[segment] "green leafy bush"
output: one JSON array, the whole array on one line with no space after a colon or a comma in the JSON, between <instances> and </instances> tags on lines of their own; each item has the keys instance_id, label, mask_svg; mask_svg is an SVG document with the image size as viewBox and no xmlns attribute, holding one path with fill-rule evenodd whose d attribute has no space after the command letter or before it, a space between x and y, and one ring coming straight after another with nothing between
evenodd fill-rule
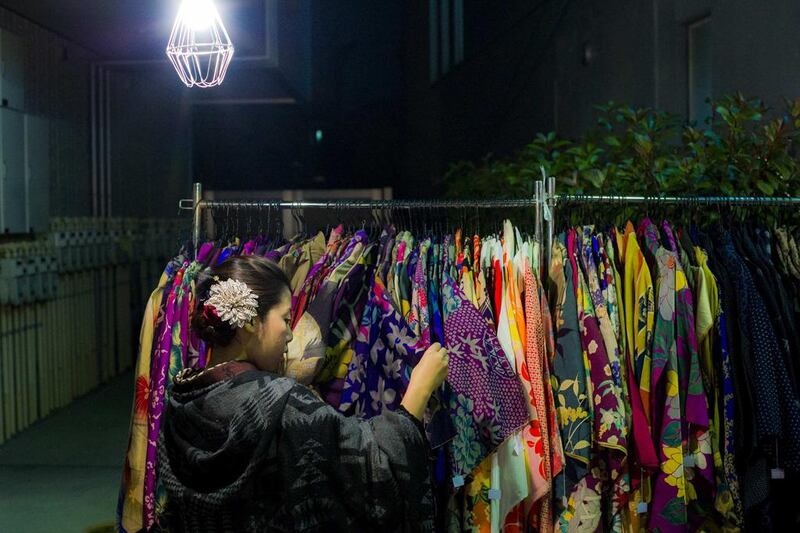
<instances>
[{"instance_id":1,"label":"green leafy bush","mask_svg":"<svg viewBox=\"0 0 800 533\"><path fill-rule=\"evenodd\" d=\"M533 196L535 180L541 177L541 168L558 179L557 193L647 195L670 194L694 196L720 195L727 196L800 196L800 162L798 158L797 140L800 133L800 99L786 102L786 112L775 119L761 101L737 94L724 97L713 103L713 114L703 127L685 123L677 116L647 108L639 109L611 102L598 108L597 126L580 139L572 140L560 137L554 133L539 134L513 158L503 160L487 156L480 163L460 162L452 165L444 177L445 188L449 197L510 197Z\"/></svg>"}]
</instances>

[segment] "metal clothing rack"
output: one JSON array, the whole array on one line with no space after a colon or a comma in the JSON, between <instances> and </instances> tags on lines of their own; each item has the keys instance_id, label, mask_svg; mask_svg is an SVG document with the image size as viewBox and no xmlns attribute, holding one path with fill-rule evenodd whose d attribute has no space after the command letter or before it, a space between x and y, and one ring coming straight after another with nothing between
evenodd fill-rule
<instances>
[{"instance_id":1,"label":"metal clothing rack","mask_svg":"<svg viewBox=\"0 0 800 533\"><path fill-rule=\"evenodd\" d=\"M372 209L376 210L399 209L496 208L507 208L530 207L536 208L536 235L541 239L544 234L541 218L541 206L544 200L544 182L538 181L536 185L534 197L517 199L431 200L352 200L306 201L262 200L257 201L235 200L203 200L202 183L194 183L192 199L179 200L179 210L193 210L192 238L195 251L197 251L200 239L200 230L202 222L202 210L207 209L288 209L319 208L326 209Z\"/></svg>"},{"instance_id":2,"label":"metal clothing rack","mask_svg":"<svg viewBox=\"0 0 800 533\"><path fill-rule=\"evenodd\" d=\"M800 197L763 197L741 196L685 196L663 195L597 195L575 194L555 194L555 178L548 178L548 190L545 196L545 202L552 211L558 203L602 203L622 205L629 204L664 205L710 206L714 205L737 206L769 206L786 207L795 206L800 209ZM552 221L547 228L547 248L544 254L548 265L553 241L553 226Z\"/></svg>"},{"instance_id":3,"label":"metal clothing rack","mask_svg":"<svg viewBox=\"0 0 800 533\"><path fill-rule=\"evenodd\" d=\"M475 208L534 207L536 235L543 244L542 266L549 264L554 235L556 208L560 202L575 203L646 204L683 204L691 206L725 205L730 206L795 206L800 208L800 197L705 196L681 196L659 195L648 196L556 194L556 178L547 176L545 170L541 167L542 179L535 182L534 198L509 199L441 200L343 200L321 201L230 201L226 200L216 201L203 200L202 184L194 182L192 199L180 200L178 208L194 212L192 237L195 251L199 246L202 209L229 208L245 208L297 209L306 208L339 209L362 209Z\"/></svg>"}]
</instances>

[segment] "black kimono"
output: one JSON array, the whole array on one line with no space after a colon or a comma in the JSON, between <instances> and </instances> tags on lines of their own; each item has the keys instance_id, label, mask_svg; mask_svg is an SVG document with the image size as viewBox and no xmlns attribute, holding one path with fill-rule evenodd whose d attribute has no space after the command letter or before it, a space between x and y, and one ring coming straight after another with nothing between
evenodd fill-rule
<instances>
[{"instance_id":1,"label":"black kimono","mask_svg":"<svg viewBox=\"0 0 800 533\"><path fill-rule=\"evenodd\" d=\"M249 363L231 362L203 372L187 371L176 377L163 422L159 446L159 475L169 497L164 521L171 532L360 531L433 531L433 508L425 438L421 423L405 411L387 412L368 421L344 417L295 380L259 371Z\"/></svg>"}]
</instances>

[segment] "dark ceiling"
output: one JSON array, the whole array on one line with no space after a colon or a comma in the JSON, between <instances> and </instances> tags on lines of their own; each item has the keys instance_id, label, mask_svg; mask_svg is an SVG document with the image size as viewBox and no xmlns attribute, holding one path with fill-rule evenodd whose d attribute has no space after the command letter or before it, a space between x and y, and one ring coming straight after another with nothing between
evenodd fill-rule
<instances>
[{"instance_id":1,"label":"dark ceiling","mask_svg":"<svg viewBox=\"0 0 800 533\"><path fill-rule=\"evenodd\" d=\"M1 5L85 48L105 59L128 60L163 59L171 28L181 0L0 0ZM214 0L237 51L237 56L259 56L264 54L264 0Z\"/></svg>"}]
</instances>

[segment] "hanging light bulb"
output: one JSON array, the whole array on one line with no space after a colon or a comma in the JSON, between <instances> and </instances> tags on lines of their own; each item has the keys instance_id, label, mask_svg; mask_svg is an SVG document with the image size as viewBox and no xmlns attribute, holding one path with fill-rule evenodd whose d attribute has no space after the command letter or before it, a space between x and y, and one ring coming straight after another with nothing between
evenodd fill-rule
<instances>
[{"instance_id":1,"label":"hanging light bulb","mask_svg":"<svg viewBox=\"0 0 800 533\"><path fill-rule=\"evenodd\" d=\"M214 21L217 14L214 6L211 0L185 0L180 7L183 12L183 17L187 24L195 31L202 31L207 29Z\"/></svg>"},{"instance_id":2,"label":"hanging light bulb","mask_svg":"<svg viewBox=\"0 0 800 533\"><path fill-rule=\"evenodd\" d=\"M184 84L188 87L196 86L202 88L213 87L221 84L234 54L234 48L216 8L211 0L183 0L173 27L166 53Z\"/></svg>"}]
</instances>

